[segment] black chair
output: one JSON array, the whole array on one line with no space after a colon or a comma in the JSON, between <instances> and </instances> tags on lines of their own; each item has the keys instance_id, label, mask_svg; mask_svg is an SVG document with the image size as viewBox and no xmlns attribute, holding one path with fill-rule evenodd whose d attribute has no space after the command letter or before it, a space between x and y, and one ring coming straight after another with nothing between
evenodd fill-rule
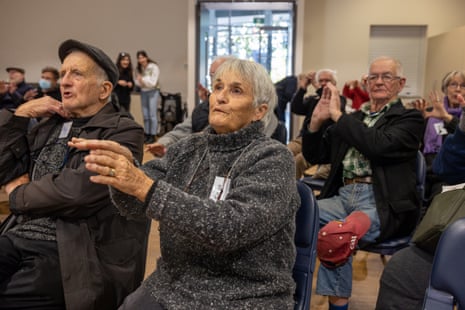
<instances>
[{"instance_id":1,"label":"black chair","mask_svg":"<svg viewBox=\"0 0 465 310\"><path fill-rule=\"evenodd\" d=\"M465 271L464 256L465 258L465 218L461 218L453 223L445 230L440 239L435 253L432 270L430 278L430 283L424 299L423 309L428 310L452 310L456 305L458 310L465 310L465 291L464 287Z\"/></svg>"},{"instance_id":2,"label":"black chair","mask_svg":"<svg viewBox=\"0 0 465 310\"><path fill-rule=\"evenodd\" d=\"M381 258L384 264L387 262L385 256L392 255L399 250L408 246L410 242L413 233L406 236L394 238L389 239L382 242L376 243L372 243L368 244L358 243L361 250L373 253L377 253L381 255ZM426 166L426 162L424 157L420 150L417 152L416 183L416 188L420 198L420 208L422 211L425 200L425 192Z\"/></svg>"},{"instance_id":3,"label":"black chair","mask_svg":"<svg viewBox=\"0 0 465 310\"><path fill-rule=\"evenodd\" d=\"M326 179L320 178L315 178L312 176L305 176L300 180L312 188L312 190L319 191L322 189L325 183Z\"/></svg>"},{"instance_id":4,"label":"black chair","mask_svg":"<svg viewBox=\"0 0 465 310\"><path fill-rule=\"evenodd\" d=\"M296 289L294 297L295 301L295 310L306 310L310 309L310 303L312 288L313 275L315 268L315 264L317 255L316 250L317 239L319 227L319 213L315 197L311 188L299 180L297 186L301 201L301 205L296 215L296 224L295 243L297 251L296 260L293 269L293 277L296 283Z\"/></svg>"}]
</instances>

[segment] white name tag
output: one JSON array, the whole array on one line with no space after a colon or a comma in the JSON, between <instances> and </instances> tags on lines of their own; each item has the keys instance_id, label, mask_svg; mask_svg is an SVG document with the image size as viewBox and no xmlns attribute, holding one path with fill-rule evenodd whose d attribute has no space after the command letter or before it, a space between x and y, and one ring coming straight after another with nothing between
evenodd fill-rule
<instances>
[{"instance_id":1,"label":"white name tag","mask_svg":"<svg viewBox=\"0 0 465 310\"><path fill-rule=\"evenodd\" d=\"M59 137L60 138L64 138L68 137L68 135L71 129L72 125L72 121L68 121L68 122L63 123Z\"/></svg>"},{"instance_id":2,"label":"white name tag","mask_svg":"<svg viewBox=\"0 0 465 310\"><path fill-rule=\"evenodd\" d=\"M228 193L229 192L231 180L227 178L217 176L215 179L209 198L214 201L223 200L224 200Z\"/></svg>"},{"instance_id":3,"label":"white name tag","mask_svg":"<svg viewBox=\"0 0 465 310\"><path fill-rule=\"evenodd\" d=\"M435 123L434 126L435 130L438 135L446 135L448 133L446 128L444 127L444 123L442 122L438 122L440 123Z\"/></svg>"}]
</instances>

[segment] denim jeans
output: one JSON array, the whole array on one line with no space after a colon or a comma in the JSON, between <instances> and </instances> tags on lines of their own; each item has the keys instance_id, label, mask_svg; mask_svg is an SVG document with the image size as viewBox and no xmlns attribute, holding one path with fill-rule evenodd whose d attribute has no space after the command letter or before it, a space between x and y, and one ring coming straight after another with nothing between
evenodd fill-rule
<instances>
[{"instance_id":1,"label":"denim jeans","mask_svg":"<svg viewBox=\"0 0 465 310\"><path fill-rule=\"evenodd\" d=\"M380 224L375 201L373 189L371 184L356 183L350 185L344 186L339 189L338 195L325 199L318 200L317 203L319 208L320 224L320 228L333 220L342 220L354 211L363 211L368 215L371 221L371 225L369 230L361 239L365 241L372 242L379 236L380 230ZM327 268L321 264L318 272L317 281L316 293L322 295L343 297L347 298L351 296L352 286L352 257L350 257L347 263L335 268Z\"/></svg>"},{"instance_id":2,"label":"denim jeans","mask_svg":"<svg viewBox=\"0 0 465 310\"><path fill-rule=\"evenodd\" d=\"M153 136L157 134L158 128L158 108L159 90L150 90L148 91L141 91L141 100L142 110L144 122L144 129L145 133Z\"/></svg>"}]
</instances>

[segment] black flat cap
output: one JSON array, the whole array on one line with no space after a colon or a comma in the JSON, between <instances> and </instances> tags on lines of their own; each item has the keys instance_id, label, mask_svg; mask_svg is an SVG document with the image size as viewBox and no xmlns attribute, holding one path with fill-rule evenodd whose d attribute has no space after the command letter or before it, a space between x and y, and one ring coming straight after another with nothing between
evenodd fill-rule
<instances>
[{"instance_id":1,"label":"black flat cap","mask_svg":"<svg viewBox=\"0 0 465 310\"><path fill-rule=\"evenodd\" d=\"M117 67L109 57L100 49L91 45L77 41L77 40L70 39L63 42L60 46L58 52L61 63L65 59L67 55L71 53L74 50L78 50L85 53L90 57L105 71L108 76L110 82L115 86L117 82L119 77L119 73Z\"/></svg>"},{"instance_id":2,"label":"black flat cap","mask_svg":"<svg viewBox=\"0 0 465 310\"><path fill-rule=\"evenodd\" d=\"M7 67L6 70L8 72L13 71L17 71L23 74L25 74L25 70L23 68L17 67Z\"/></svg>"}]
</instances>

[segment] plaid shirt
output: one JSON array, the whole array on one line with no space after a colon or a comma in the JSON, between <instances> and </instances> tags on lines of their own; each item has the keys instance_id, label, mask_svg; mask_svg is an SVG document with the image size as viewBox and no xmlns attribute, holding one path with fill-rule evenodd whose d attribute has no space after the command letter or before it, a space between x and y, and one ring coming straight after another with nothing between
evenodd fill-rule
<instances>
[{"instance_id":1,"label":"plaid shirt","mask_svg":"<svg viewBox=\"0 0 465 310\"><path fill-rule=\"evenodd\" d=\"M343 178L353 178L358 177L371 176L372 172L369 160L360 152L354 147L350 147L347 152L342 163L343 163ZM378 112L370 113L370 103L363 104L360 110L365 115L363 119L363 123L369 127L373 127L377 120L381 118L390 107L397 102L397 100L387 104Z\"/></svg>"}]
</instances>

